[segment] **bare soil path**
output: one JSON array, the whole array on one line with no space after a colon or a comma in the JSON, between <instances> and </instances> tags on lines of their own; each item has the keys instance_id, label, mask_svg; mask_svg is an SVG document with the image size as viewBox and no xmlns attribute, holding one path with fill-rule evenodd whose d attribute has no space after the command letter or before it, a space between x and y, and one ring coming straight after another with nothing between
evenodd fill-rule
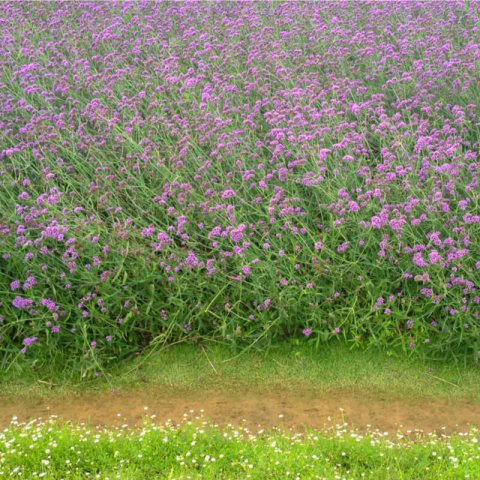
<instances>
[{"instance_id":1,"label":"bare soil path","mask_svg":"<svg viewBox=\"0 0 480 480\"><path fill-rule=\"evenodd\" d=\"M359 430L370 428L392 433L418 429L428 432L462 432L468 430L469 426L480 426L480 402L464 400L421 400L407 401L359 390L348 390L331 391L321 395L306 391L290 392L272 389L264 391L233 391L229 393L216 391L192 392L163 388L117 391L70 396L55 396L51 398L33 397L24 398L14 397L0 397L0 427L5 427L15 415L20 421L53 415L65 420L90 423L94 425L117 426L124 424L138 427L146 416L156 415L155 420L162 423L170 419L175 423L182 421L186 413L191 417L202 415L218 424L245 425L252 429L279 427L298 431L308 427L322 429L345 421Z\"/></svg>"}]
</instances>

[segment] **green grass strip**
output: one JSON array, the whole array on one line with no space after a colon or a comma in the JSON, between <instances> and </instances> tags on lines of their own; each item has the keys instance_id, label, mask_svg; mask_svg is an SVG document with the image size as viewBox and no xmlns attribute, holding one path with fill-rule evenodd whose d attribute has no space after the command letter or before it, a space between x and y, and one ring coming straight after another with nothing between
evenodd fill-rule
<instances>
[{"instance_id":1,"label":"green grass strip","mask_svg":"<svg viewBox=\"0 0 480 480\"><path fill-rule=\"evenodd\" d=\"M108 391L112 389L147 388L167 387L191 392L216 391L259 390L270 389L317 394L340 389L355 389L381 395L385 394L410 401L417 398L480 400L479 382L480 369L478 365L449 362L436 362L415 357L408 357L402 352L363 351L356 349L351 350L346 344L326 345L318 350L311 345L287 343L274 345L266 351L252 349L244 351L212 343L192 345L175 345L143 356L102 373L93 380L81 380L66 369L54 364L38 369L33 369L26 364L20 365L0 377L1 394L47 396L64 395L78 391L85 392Z\"/></svg>"},{"instance_id":2,"label":"green grass strip","mask_svg":"<svg viewBox=\"0 0 480 480\"><path fill-rule=\"evenodd\" d=\"M452 436L428 434L418 438L386 437L379 431L361 435L340 426L327 433L311 432L303 434L274 431L253 433L243 429L230 427L219 429L199 420L187 421L179 426L166 424L161 426L146 422L141 431L127 428L102 429L70 424L60 424L51 419L46 421L35 421L25 424L14 423L0 434L0 478L13 478L82 479L86 478L131 480L136 479L315 479L440 479L480 478L480 448L476 429L461 435Z\"/></svg>"}]
</instances>

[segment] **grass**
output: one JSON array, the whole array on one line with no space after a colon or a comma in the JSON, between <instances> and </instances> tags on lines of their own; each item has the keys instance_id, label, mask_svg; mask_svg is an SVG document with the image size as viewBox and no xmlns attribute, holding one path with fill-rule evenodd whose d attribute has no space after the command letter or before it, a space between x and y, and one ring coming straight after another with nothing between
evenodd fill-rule
<instances>
[{"instance_id":1,"label":"grass","mask_svg":"<svg viewBox=\"0 0 480 480\"><path fill-rule=\"evenodd\" d=\"M476 430L464 435L441 438L431 435L414 442L406 438L386 439L377 431L364 436L337 427L334 435L322 435L311 432L304 435L278 432L263 432L253 435L244 429L227 428L222 430L195 419L180 426L146 424L140 433L125 428L102 430L79 426L55 424L50 421L25 424L14 423L0 435L0 475L23 478L74 479L94 478L99 479L222 479L314 479L438 479L480 478L480 450Z\"/></svg>"},{"instance_id":2,"label":"grass","mask_svg":"<svg viewBox=\"0 0 480 480\"><path fill-rule=\"evenodd\" d=\"M111 389L129 389L165 386L171 389L187 390L192 393L204 390L214 390L225 391L239 389L307 391L314 394L341 389L357 389L380 395L393 395L399 399L436 398L475 400L480 399L480 367L475 364L436 362L393 352L350 350L347 345L341 343L325 345L318 350L308 344L283 343L272 347L268 351L251 349L237 352L228 347L217 344L181 344L168 347L119 365L104 373L94 380L81 381L68 370L55 365L45 366L39 369L31 368L27 363L17 365L0 378L0 386L4 395L33 395L48 396L79 391L105 391Z\"/></svg>"}]
</instances>

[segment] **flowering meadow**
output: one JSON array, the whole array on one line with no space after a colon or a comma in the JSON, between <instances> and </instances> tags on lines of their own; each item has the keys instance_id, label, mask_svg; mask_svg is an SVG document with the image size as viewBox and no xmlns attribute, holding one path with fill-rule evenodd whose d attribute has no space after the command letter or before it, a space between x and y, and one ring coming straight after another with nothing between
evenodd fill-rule
<instances>
[{"instance_id":1,"label":"flowering meadow","mask_svg":"<svg viewBox=\"0 0 480 480\"><path fill-rule=\"evenodd\" d=\"M14 418L9 426L0 433L0 474L4 478L53 479L122 479L135 480L154 479L177 480L200 479L207 480L230 479L316 479L320 480L399 479L435 480L440 479L479 479L480 446L477 429L453 435L415 431L395 434L376 430L360 433L345 424L339 424L327 432L308 431L301 433L260 429L254 432L245 427L226 426L222 428L193 413L185 415L185 420L179 424L168 421L164 424L155 423L155 418L146 417L142 428L136 431L125 424L117 428L61 423L54 417L21 422Z\"/></svg>"},{"instance_id":2,"label":"flowering meadow","mask_svg":"<svg viewBox=\"0 0 480 480\"><path fill-rule=\"evenodd\" d=\"M193 337L257 346L292 337L317 344L337 338L362 347L371 344L441 357L452 354L475 359L480 355L480 195L479 178L480 115L480 2L264 2L160 3L140 2L5 2L0 5L0 358L4 367L20 360L34 362L64 358L87 371L155 344Z\"/></svg>"}]
</instances>

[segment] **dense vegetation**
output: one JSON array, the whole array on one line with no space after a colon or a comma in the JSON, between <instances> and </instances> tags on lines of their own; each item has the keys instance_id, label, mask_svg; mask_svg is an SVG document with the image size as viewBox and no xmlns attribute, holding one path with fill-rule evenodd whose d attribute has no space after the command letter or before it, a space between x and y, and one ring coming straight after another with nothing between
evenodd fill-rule
<instances>
[{"instance_id":1,"label":"dense vegetation","mask_svg":"<svg viewBox=\"0 0 480 480\"><path fill-rule=\"evenodd\" d=\"M185 3L112 2L49 3L9 2L1 4L0 83L0 346L4 367L21 357L33 362L65 357L85 371L95 371L99 363L123 357L152 344L193 336L256 345L294 336L317 343L339 336L354 344L427 351L430 356L460 355L475 359L480 353L480 273L479 142L480 2Z\"/></svg>"}]
</instances>

